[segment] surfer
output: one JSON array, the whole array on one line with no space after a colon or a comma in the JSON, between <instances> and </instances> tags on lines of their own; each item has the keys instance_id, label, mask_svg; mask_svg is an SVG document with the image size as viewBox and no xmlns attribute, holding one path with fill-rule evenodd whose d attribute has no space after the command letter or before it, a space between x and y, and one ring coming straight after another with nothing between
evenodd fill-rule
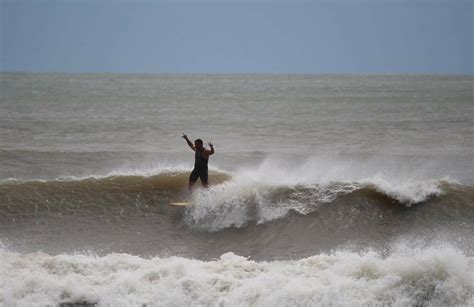
<instances>
[{"instance_id":1,"label":"surfer","mask_svg":"<svg viewBox=\"0 0 474 307\"><path fill-rule=\"evenodd\" d=\"M208 161L210 155L214 154L214 148L212 143L208 143L210 147L210 151L203 146L203 142L200 138L195 140L194 144L190 141L186 134L183 134L182 138L183 137L186 141L189 146L195 153L195 161L194 168L190 175L189 180L188 188L190 190L199 177L203 187L208 188Z\"/></svg>"}]
</instances>

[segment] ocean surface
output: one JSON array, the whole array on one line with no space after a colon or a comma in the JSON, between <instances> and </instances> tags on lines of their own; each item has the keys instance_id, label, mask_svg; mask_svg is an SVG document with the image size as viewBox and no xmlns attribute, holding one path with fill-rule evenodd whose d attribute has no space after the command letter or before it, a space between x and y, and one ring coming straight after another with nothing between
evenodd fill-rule
<instances>
[{"instance_id":1,"label":"ocean surface","mask_svg":"<svg viewBox=\"0 0 474 307\"><path fill-rule=\"evenodd\" d=\"M80 302L98 306L400 306L474 305L474 76L388 75L379 76L219 75L160 75L0 73L0 306L54 306ZM210 159L210 189L203 189L198 181L190 194L186 183L194 162L194 154L180 136L184 133L214 144L216 152ZM169 206L172 201L190 201L187 208Z\"/></svg>"}]
</instances>

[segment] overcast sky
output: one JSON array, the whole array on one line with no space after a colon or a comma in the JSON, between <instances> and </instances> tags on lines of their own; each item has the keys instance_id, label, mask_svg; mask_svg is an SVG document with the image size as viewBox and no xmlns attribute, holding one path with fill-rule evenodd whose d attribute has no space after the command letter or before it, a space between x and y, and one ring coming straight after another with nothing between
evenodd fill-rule
<instances>
[{"instance_id":1,"label":"overcast sky","mask_svg":"<svg viewBox=\"0 0 474 307\"><path fill-rule=\"evenodd\" d=\"M54 1L48 0L1 0L1 71L11 71L193 73L301 73L310 74L333 73L438 73L473 74L473 0L444 0L316 1L274 1L268 0L246 1L124 1L102 0L91 1L71 0Z\"/></svg>"}]
</instances>

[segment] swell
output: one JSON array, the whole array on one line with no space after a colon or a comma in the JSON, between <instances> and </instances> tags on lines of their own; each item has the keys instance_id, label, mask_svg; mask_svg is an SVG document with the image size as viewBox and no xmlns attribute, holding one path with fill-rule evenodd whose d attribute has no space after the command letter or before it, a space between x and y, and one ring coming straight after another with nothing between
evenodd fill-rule
<instances>
[{"instance_id":1,"label":"swell","mask_svg":"<svg viewBox=\"0 0 474 307\"><path fill-rule=\"evenodd\" d=\"M134 175L126 175L94 176L82 178L68 177L51 180L35 180L23 181L12 179L7 180L0 183L0 187L6 192L9 190L13 191L17 190L28 189L59 192L63 191L114 191L118 190L136 192L154 190L164 190L175 191L181 189L186 186L189 174L189 172L173 171L169 171L150 176ZM214 184L219 184L229 179L230 176L222 172L214 172L210 171L210 179Z\"/></svg>"},{"instance_id":2,"label":"swell","mask_svg":"<svg viewBox=\"0 0 474 307\"><path fill-rule=\"evenodd\" d=\"M446 203L456 204L461 216L464 210L471 211L474 198L474 187L459 185L448 179L441 179L410 182L395 184L382 178L375 177L353 182L310 183L289 185L244 180L237 174L232 176L227 173L215 171L210 172L211 189L205 190L199 188L189 195L186 188L188 177L188 172L165 172L152 176L117 176L77 179L67 179L47 181L5 181L0 184L0 216L11 218L23 216L34 216L42 213L79 214L85 215L99 212L104 215L122 214L125 208L131 208L140 214L148 212L170 214L179 209L172 209L168 207L169 202L185 199L190 201L191 206L185 210L185 220L188 225L207 230L217 230L229 227L240 227L252 222L259 224L284 217L293 212L304 215L320 210L323 206L337 202L349 205L348 209L342 207L336 210L344 210L349 214L350 209L366 207L378 208L386 211L390 209L405 210L414 205L432 203L441 200Z\"/></svg>"},{"instance_id":3,"label":"swell","mask_svg":"<svg viewBox=\"0 0 474 307\"><path fill-rule=\"evenodd\" d=\"M290 259L296 255L304 257L323 251L328 251L350 242L356 242L360 246L382 246L400 237L413 236L429 241L436 241L440 235L447 236L440 241L458 242L468 250L473 249L474 188L442 179L407 183L400 185L377 178L345 182L293 184L272 184L267 181L252 181L240 174L211 173L212 186L208 190L197 188L188 196L186 192L187 172L168 172L152 176L116 176L75 180L33 181L24 182L12 181L0 184L0 232L5 242L21 251L31 252L39 249L52 253L77 250L118 251L148 255L178 255L210 260L228 251L263 259ZM192 204L186 208L170 207L169 203L186 197ZM417 199L418 195L423 195L417 204L398 201L409 196L410 201Z\"/></svg>"},{"instance_id":4,"label":"swell","mask_svg":"<svg viewBox=\"0 0 474 307\"><path fill-rule=\"evenodd\" d=\"M151 176L131 175L118 175L102 177L77 178L67 178L44 181L39 180L27 181L8 180L0 183L0 216L11 219L22 216L38 216L44 213L52 215L59 214L65 214L84 215L100 213L104 215L114 216L126 209L131 208L139 214L145 211L156 211L159 206L167 205L171 200L179 195L185 195L189 172L170 171ZM210 172L210 181L215 184L222 183L230 177L226 174L219 172Z\"/></svg>"},{"instance_id":5,"label":"swell","mask_svg":"<svg viewBox=\"0 0 474 307\"><path fill-rule=\"evenodd\" d=\"M245 183L241 180L237 180L229 173L217 171L210 171L210 182L219 189L232 189L231 185L221 185L226 183L236 184L244 188L249 185L254 185L262 189L272 189L278 193L307 192L313 190L326 191L326 202L339 193L348 193L358 190L364 190L368 195L379 194L389 198L401 204L410 205L420 203L442 194L446 191L473 191L474 187L464 186L447 178L394 184L377 176L357 181L335 181L321 184L315 183L280 184L261 182L251 182ZM1 193L13 195L16 193L21 194L28 191L37 193L54 194L84 192L91 192L98 191L109 192L113 191L130 192L166 191L172 193L183 190L187 185L189 172L177 171L166 171L158 174L149 176L137 175L114 175L99 177L88 177L82 178L68 177L51 180L21 180L11 179L0 181ZM320 200L325 201L322 194ZM196 186L200 185L198 180Z\"/></svg>"}]
</instances>

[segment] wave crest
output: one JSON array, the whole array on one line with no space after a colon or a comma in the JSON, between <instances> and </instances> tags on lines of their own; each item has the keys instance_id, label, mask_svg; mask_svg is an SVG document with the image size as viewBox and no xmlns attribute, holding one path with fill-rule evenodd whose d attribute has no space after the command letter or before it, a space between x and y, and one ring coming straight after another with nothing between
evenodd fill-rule
<instances>
[{"instance_id":1,"label":"wave crest","mask_svg":"<svg viewBox=\"0 0 474 307\"><path fill-rule=\"evenodd\" d=\"M395 182L391 182L380 176L375 176L374 178L360 182L368 187L374 188L377 191L397 201L402 204L409 206L427 201L431 198L439 196L443 194L442 186L456 183L456 182L447 177L435 180L415 181Z\"/></svg>"},{"instance_id":2,"label":"wave crest","mask_svg":"<svg viewBox=\"0 0 474 307\"><path fill-rule=\"evenodd\" d=\"M362 203L373 200L407 207L427 201L432 198L442 195L451 182L448 178L399 184L392 183L378 177L373 179L368 179L357 182L335 182L323 184L312 184L288 186L274 186L253 182L243 183L237 178L212 187L208 190L200 190L194 193L191 205L186 212L186 222L193 227L214 231L229 227L241 227L252 221L259 224L287 216L291 211L306 215L315 211L321 206L328 205L344 195ZM352 200L348 202L351 206L355 205Z\"/></svg>"}]
</instances>

